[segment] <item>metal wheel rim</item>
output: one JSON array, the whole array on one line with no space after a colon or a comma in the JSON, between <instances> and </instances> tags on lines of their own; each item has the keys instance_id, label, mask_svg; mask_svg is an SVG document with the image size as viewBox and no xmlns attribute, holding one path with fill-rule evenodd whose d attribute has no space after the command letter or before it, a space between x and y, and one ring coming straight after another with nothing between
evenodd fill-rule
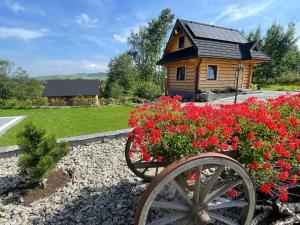
<instances>
[{"instance_id":1,"label":"metal wheel rim","mask_svg":"<svg viewBox=\"0 0 300 225\"><path fill-rule=\"evenodd\" d=\"M129 152L131 147L131 138L128 138L127 143L126 141L125 152L125 157L128 168L137 176L144 180L146 182L151 182L153 179L158 173L158 169L161 167L159 163L156 164L158 165L157 168L156 173L153 175L149 175L145 173L146 171L144 173L139 171L139 170L135 168L134 164L129 156Z\"/></svg>"},{"instance_id":2,"label":"metal wheel rim","mask_svg":"<svg viewBox=\"0 0 300 225\"><path fill-rule=\"evenodd\" d=\"M148 212L157 194L179 174L184 171L186 171L190 168L194 168L200 165L211 164L224 165L229 167L237 171L244 183L247 189L246 190L249 204L246 211L247 212L243 211L244 216L244 220L243 225L247 225L250 224L255 210L255 201L256 201L254 185L253 184L245 169L235 160L227 156L221 154L215 153L203 153L191 157L185 158L174 163L169 166L152 181L143 195L140 201L136 212L135 223L137 225L145 225L147 221Z\"/></svg>"}]
</instances>

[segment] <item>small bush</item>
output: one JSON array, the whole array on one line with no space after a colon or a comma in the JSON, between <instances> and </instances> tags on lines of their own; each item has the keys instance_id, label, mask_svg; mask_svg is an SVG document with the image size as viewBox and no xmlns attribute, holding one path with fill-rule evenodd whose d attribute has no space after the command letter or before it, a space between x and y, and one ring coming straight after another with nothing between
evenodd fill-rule
<instances>
[{"instance_id":1,"label":"small bush","mask_svg":"<svg viewBox=\"0 0 300 225\"><path fill-rule=\"evenodd\" d=\"M46 137L45 134L45 130L39 129L31 123L26 123L23 131L18 135L19 141L19 145L23 152L20 156L18 161L18 165L20 170L20 174L32 179L33 181L37 182L41 181L41 179L46 172L54 168L58 161L69 152L68 148L66 143L61 143L57 144L54 136Z\"/></svg>"},{"instance_id":2,"label":"small bush","mask_svg":"<svg viewBox=\"0 0 300 225\"><path fill-rule=\"evenodd\" d=\"M117 103L116 99L110 97L108 98L102 98L100 99L101 105L102 105L116 104Z\"/></svg>"},{"instance_id":3,"label":"small bush","mask_svg":"<svg viewBox=\"0 0 300 225\"><path fill-rule=\"evenodd\" d=\"M162 91L160 87L154 83L152 82L143 81L136 84L136 86L133 91L134 96L138 96L137 97L149 100L153 100L154 99L162 94Z\"/></svg>"},{"instance_id":4,"label":"small bush","mask_svg":"<svg viewBox=\"0 0 300 225\"><path fill-rule=\"evenodd\" d=\"M121 98L121 103L129 104L132 103L144 103L145 101L146 100L138 97L126 96L125 96Z\"/></svg>"},{"instance_id":5,"label":"small bush","mask_svg":"<svg viewBox=\"0 0 300 225\"><path fill-rule=\"evenodd\" d=\"M39 98L30 98L21 100L19 99L13 98L5 100L0 100L0 106L4 108L31 108L35 107L46 106L47 104L47 98L41 97Z\"/></svg>"}]
</instances>

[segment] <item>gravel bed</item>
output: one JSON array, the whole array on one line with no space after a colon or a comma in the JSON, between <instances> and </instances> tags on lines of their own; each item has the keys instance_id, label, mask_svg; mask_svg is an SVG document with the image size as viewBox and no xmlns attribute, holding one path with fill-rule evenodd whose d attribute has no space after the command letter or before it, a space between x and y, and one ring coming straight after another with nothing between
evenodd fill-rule
<instances>
[{"instance_id":1,"label":"gravel bed","mask_svg":"<svg viewBox=\"0 0 300 225\"><path fill-rule=\"evenodd\" d=\"M58 190L50 197L31 204L28 207L21 204L4 204L0 202L0 224L10 225L11 224L19 225L28 224L54 224L52 225L67 224L89 225L98 224L106 225L117 224L133 224L134 214L137 202L142 192L146 187L141 180L131 173L126 164L124 155L125 139L118 140L109 140L104 143L97 143L87 146L76 147L59 163L58 168L72 173L72 179L66 186ZM17 158L0 159L0 194L9 187L13 187L23 180L17 174Z\"/></svg>"}]
</instances>

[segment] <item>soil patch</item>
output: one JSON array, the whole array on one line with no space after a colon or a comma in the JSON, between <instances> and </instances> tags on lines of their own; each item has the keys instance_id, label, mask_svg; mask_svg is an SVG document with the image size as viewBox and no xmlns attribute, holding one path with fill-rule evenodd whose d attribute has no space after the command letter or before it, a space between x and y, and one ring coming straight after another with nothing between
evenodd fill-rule
<instances>
[{"instance_id":1,"label":"soil patch","mask_svg":"<svg viewBox=\"0 0 300 225\"><path fill-rule=\"evenodd\" d=\"M51 171L45 174L44 179L48 179L46 181L46 185L44 188L38 187L24 191L23 195L22 195L24 202L22 203L26 204L29 204L38 200L51 196L57 189L62 187L66 185L66 184L70 179L70 175L60 170L56 171Z\"/></svg>"}]
</instances>

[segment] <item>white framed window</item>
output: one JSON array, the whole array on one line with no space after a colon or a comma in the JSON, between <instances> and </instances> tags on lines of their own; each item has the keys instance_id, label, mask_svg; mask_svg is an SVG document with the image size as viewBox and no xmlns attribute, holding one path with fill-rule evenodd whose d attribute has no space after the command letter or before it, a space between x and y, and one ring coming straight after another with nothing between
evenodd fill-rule
<instances>
[{"instance_id":1,"label":"white framed window","mask_svg":"<svg viewBox=\"0 0 300 225\"><path fill-rule=\"evenodd\" d=\"M177 71L176 78L177 81L181 81L185 80L185 67L183 66L181 67L177 67Z\"/></svg>"},{"instance_id":2,"label":"white framed window","mask_svg":"<svg viewBox=\"0 0 300 225\"><path fill-rule=\"evenodd\" d=\"M217 80L218 66L216 65L208 65L207 68L207 80Z\"/></svg>"}]
</instances>

